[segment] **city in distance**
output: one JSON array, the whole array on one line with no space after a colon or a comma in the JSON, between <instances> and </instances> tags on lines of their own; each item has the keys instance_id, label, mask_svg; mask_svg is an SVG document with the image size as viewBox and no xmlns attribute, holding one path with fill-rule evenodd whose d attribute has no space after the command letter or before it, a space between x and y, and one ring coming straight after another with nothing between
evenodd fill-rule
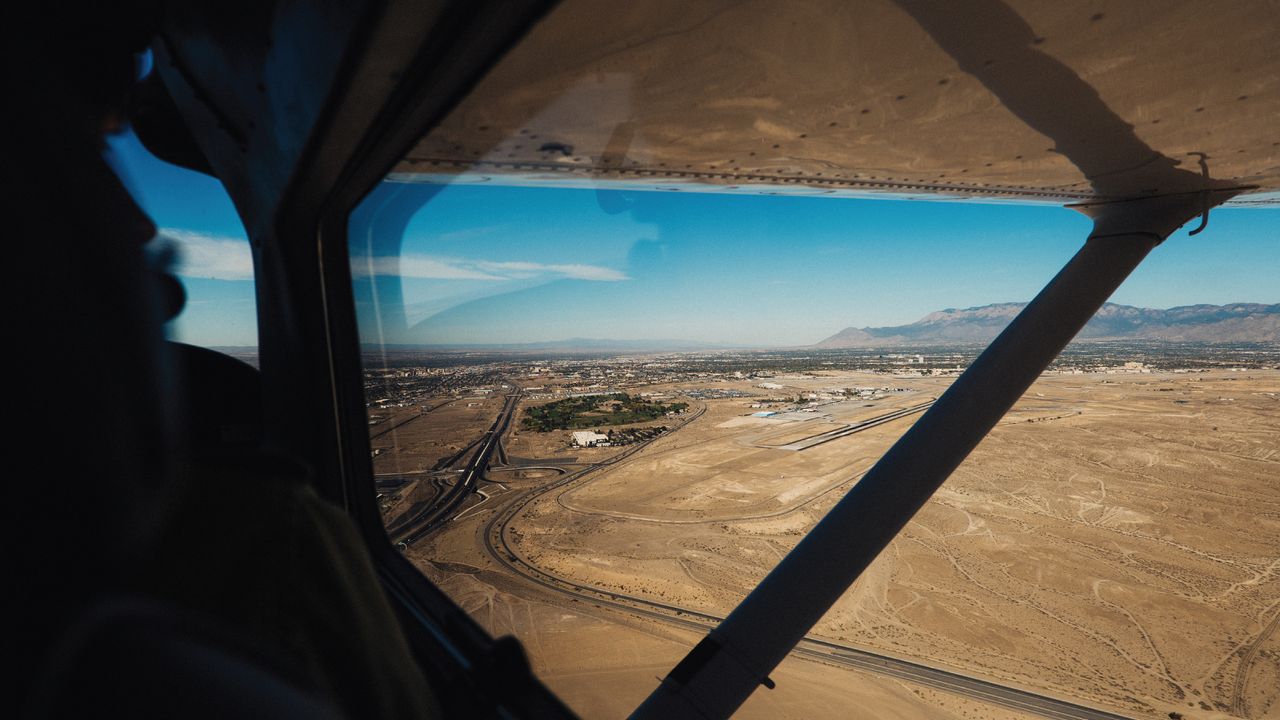
<instances>
[{"instance_id":1,"label":"city in distance","mask_svg":"<svg viewBox=\"0 0 1280 720\"><path fill-rule=\"evenodd\" d=\"M1218 343L1280 343L1280 304L1238 303L1223 305L1193 305L1165 309L1145 308L1106 303L1078 335L1077 342L1113 340ZM952 308L931 313L910 325L870 328L848 327L831 336L817 342L812 346L823 349L990 342L1027 304L1023 303L999 303L959 310ZM732 345L685 339L650 339L568 338L525 343L421 344L383 344L375 347L394 350L424 349L587 352L610 351L686 351L730 349Z\"/></svg>"},{"instance_id":2,"label":"city in distance","mask_svg":"<svg viewBox=\"0 0 1280 720\"><path fill-rule=\"evenodd\" d=\"M775 673L776 689L751 696L742 717L826 716L832 707L875 707L877 717L1267 718L1280 713L1280 557L1280 496L1273 482L1280 459L1280 344L1275 336L1276 305L1228 306L1151 311L1112 305L1056 361ZM744 596L982 351L989 328L1014 305L936 313L882 336L895 337L916 326L912 341L862 347L722 348L646 342L572 341L503 346L368 348L365 376L374 472L387 532L412 562L494 634L520 637L539 676L583 716L621 716L640 703L655 681ZM1162 339L1153 327L1192 338L1223 337L1232 322L1258 332L1223 342Z\"/></svg>"}]
</instances>

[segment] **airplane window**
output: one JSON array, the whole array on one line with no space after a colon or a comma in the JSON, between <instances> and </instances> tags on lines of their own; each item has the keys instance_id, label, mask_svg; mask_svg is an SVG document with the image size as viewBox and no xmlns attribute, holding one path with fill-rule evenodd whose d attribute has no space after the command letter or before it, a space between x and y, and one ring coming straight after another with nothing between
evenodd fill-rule
<instances>
[{"instance_id":1,"label":"airplane window","mask_svg":"<svg viewBox=\"0 0 1280 720\"><path fill-rule=\"evenodd\" d=\"M130 130L109 138L110 157L130 192L156 225L159 231L147 250L183 288L169 310L176 313L165 326L169 340L216 349L256 365L257 341L257 319L253 261L247 234L223 186L217 179L161 161L147 150Z\"/></svg>"},{"instance_id":2,"label":"airplane window","mask_svg":"<svg viewBox=\"0 0 1280 720\"><path fill-rule=\"evenodd\" d=\"M550 15L447 117L423 137L350 216L349 237L373 474L385 531L408 559L492 633L518 636L542 679L584 717L625 715L769 571L950 384L1089 236L1090 220L1061 205L1090 197L1082 171L950 60L906 14L889 4L839 17L795 11L761 31L747 6L680 8L680 27L658 33L649 14L568 1ZM884 717L1270 717L1280 709L1280 498L1274 482L1280 421L1280 294L1272 274L1280 259L1275 202L1215 210L1210 242L1181 231L1157 249L862 577L742 709L744 717L832 717L854 712ZM1113 92L1104 73L1093 78L1127 121L1142 102ZM1074 23L1040 8L1029 22ZM1160 149L1168 122L1143 139ZM897 45L921 48L905 65Z\"/></svg>"}]
</instances>

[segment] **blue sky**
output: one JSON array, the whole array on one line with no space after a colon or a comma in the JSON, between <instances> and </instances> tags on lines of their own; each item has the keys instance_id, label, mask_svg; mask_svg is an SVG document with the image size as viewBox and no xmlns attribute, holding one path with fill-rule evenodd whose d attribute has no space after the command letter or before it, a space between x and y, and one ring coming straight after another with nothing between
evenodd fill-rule
<instances>
[{"instance_id":1,"label":"blue sky","mask_svg":"<svg viewBox=\"0 0 1280 720\"><path fill-rule=\"evenodd\" d=\"M388 341L447 343L531 342L577 337L624 339L675 339L749 345L796 345L813 343L845 327L907 324L934 310L1030 299L1078 248L1092 225L1082 214L1056 206L667 192L601 191L458 184L445 188L414 216L405 233L400 269L403 281L410 328L405 336L386 335ZM1117 293L1114 302L1153 307L1201 303L1280 302L1278 210L1230 209L1214 212L1210 231L1190 239L1184 230L1169 239ZM522 273L511 270L518 263L540 266Z\"/></svg>"},{"instance_id":2,"label":"blue sky","mask_svg":"<svg viewBox=\"0 0 1280 720\"><path fill-rule=\"evenodd\" d=\"M170 339L205 346L257 346L257 333L252 260L247 235L231 201L220 182L208 176L164 163L149 153L131 131L110 137L108 157L138 202L160 230L161 240L175 245L180 259L175 269L187 291L187 303L179 317L167 325L166 332Z\"/></svg>"},{"instance_id":3,"label":"blue sky","mask_svg":"<svg viewBox=\"0 0 1280 720\"><path fill-rule=\"evenodd\" d=\"M392 273L401 275L408 328L381 336L390 341L438 343L530 342L568 338L673 339L744 345L796 345L813 343L848 326L905 325L936 309L1028 300L1078 248L1091 225L1082 215L1057 206L695 193L508 187L469 183L447 186L410 219L398 258L372 257L354 241L357 297L368 300L369 285ZM177 268L191 299L169 332L173 338L204 345L256 345L251 259L245 232L218 181L156 161L130 134L112 141L113 153L139 201L184 258ZM1113 302L1160 308L1199 303L1280 302L1280 209L1219 209L1206 232L1191 239L1183 229L1163 244L1118 291ZM359 307L364 340L379 338L370 302Z\"/></svg>"}]
</instances>

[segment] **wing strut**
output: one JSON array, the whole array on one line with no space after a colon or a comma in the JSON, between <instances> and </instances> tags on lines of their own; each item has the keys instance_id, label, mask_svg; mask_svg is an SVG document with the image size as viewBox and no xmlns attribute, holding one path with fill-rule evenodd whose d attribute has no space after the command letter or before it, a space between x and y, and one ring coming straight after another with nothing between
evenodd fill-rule
<instances>
[{"instance_id":1,"label":"wing strut","mask_svg":"<svg viewBox=\"0 0 1280 720\"><path fill-rule=\"evenodd\" d=\"M715 630L711 631L670 673L631 717L638 720L729 717L761 683L772 688L769 674L898 533L1152 249L1184 223L1206 211L1200 192L1076 206L1095 220L1094 229L1083 247L919 420L833 508ZM1227 201L1236 191L1210 190L1211 206Z\"/></svg>"}]
</instances>

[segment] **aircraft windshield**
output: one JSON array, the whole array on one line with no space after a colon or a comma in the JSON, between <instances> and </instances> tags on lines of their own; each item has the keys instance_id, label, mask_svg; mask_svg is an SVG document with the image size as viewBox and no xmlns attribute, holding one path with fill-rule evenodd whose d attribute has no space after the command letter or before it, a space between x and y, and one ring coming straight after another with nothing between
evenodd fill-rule
<instances>
[{"instance_id":1,"label":"aircraft windshield","mask_svg":"<svg viewBox=\"0 0 1280 720\"><path fill-rule=\"evenodd\" d=\"M1098 197L1080 169L954 61L909 14L888 3L857 13L794 13L753 30L758 10L681 6L679 30L650 36L646 12L619 10L599 33L602 8L570 2L554 12L352 212L349 236L376 491L389 537L419 569L494 634L518 636L545 682L585 717L623 715L782 558L1077 250L1092 224L1061 204ZM884 717L1147 717L1272 716L1279 707L1280 496L1274 482L1280 419L1280 301L1273 275L1280 261L1275 207L1217 209L1205 237L1178 233L1157 249L773 676L777 690L755 693L742 712L754 717L841 715L850 706ZM1145 106L1084 60L1087 47L1062 43L1058 58L1101 87L1129 128ZM1055 39L1105 22L1032 6L1021 20ZM1169 158L1180 151L1170 122L1140 127L1133 138ZM1237 173L1225 148L1212 167ZM906 63L897 44L920 48ZM1118 22L1113 40L1136 30Z\"/></svg>"}]
</instances>

